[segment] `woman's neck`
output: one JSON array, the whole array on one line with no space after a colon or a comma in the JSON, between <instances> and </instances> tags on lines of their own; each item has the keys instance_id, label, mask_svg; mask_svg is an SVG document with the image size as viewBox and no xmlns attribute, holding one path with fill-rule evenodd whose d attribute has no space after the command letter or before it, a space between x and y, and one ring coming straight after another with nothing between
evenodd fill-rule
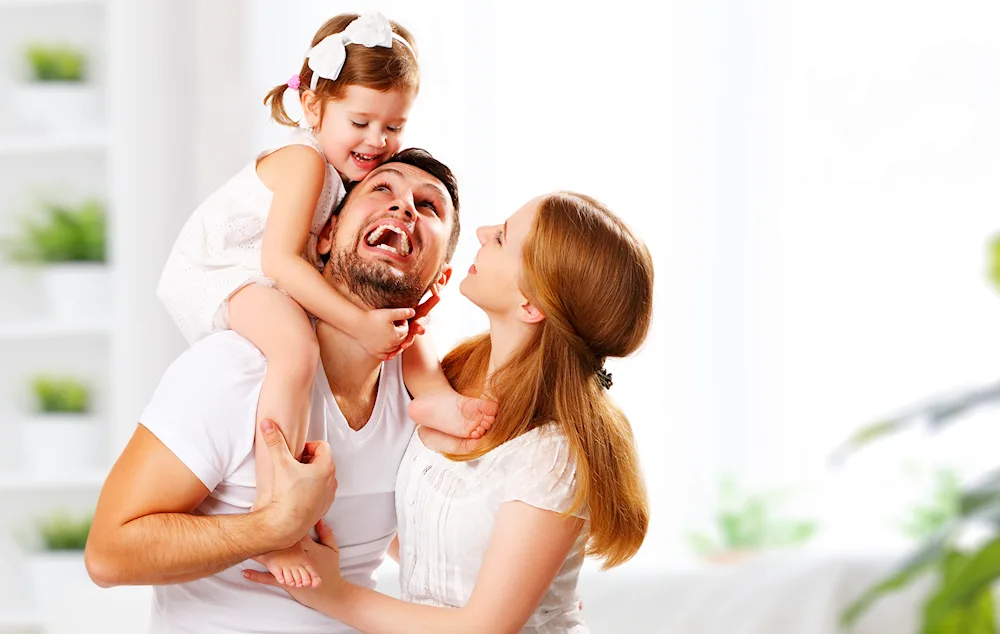
<instances>
[{"instance_id":1,"label":"woman's neck","mask_svg":"<svg viewBox=\"0 0 1000 634\"><path fill-rule=\"evenodd\" d=\"M494 371L512 358L517 351L527 342L531 334L533 326L518 320L506 319L490 316L490 325L491 356L487 376L487 381Z\"/></svg>"}]
</instances>

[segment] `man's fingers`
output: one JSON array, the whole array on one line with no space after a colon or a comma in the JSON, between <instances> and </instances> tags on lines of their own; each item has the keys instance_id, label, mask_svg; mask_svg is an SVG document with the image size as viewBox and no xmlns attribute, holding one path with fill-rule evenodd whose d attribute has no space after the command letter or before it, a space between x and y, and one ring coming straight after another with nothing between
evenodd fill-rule
<instances>
[{"instance_id":1,"label":"man's fingers","mask_svg":"<svg viewBox=\"0 0 1000 634\"><path fill-rule=\"evenodd\" d=\"M320 543L335 550L337 549L335 538L333 532L322 518L315 526Z\"/></svg>"},{"instance_id":2,"label":"man's fingers","mask_svg":"<svg viewBox=\"0 0 1000 634\"><path fill-rule=\"evenodd\" d=\"M332 472L335 473L335 467L330 446L326 441L312 441L306 445L311 446L310 451L312 458L310 463L318 464L328 463Z\"/></svg>"},{"instance_id":3,"label":"man's fingers","mask_svg":"<svg viewBox=\"0 0 1000 634\"><path fill-rule=\"evenodd\" d=\"M274 459L283 459L292 457L284 437L278 425L269 419L262 419L259 424L260 430L266 444Z\"/></svg>"},{"instance_id":4,"label":"man's fingers","mask_svg":"<svg viewBox=\"0 0 1000 634\"><path fill-rule=\"evenodd\" d=\"M275 580L274 576L269 573L265 573L254 570L245 570L243 573L244 578L260 584L278 587L283 587Z\"/></svg>"}]
</instances>

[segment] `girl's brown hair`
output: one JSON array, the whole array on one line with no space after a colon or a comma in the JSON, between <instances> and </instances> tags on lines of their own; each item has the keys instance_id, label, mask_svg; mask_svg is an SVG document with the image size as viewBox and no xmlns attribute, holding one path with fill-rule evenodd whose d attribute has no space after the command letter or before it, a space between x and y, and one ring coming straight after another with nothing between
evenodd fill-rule
<instances>
[{"instance_id":1,"label":"girl's brown hair","mask_svg":"<svg viewBox=\"0 0 1000 634\"><path fill-rule=\"evenodd\" d=\"M384 92L395 90L408 91L415 95L419 88L419 70L416 57L416 45L409 31L394 21L390 21L393 32L403 37L410 46L409 47L393 38L392 48L378 46L369 48L361 45L349 44L344 65L336 81L319 77L314 93L321 101L321 115L327 101L345 98L348 85L357 85ZM294 127L299 125L288 116L283 103L288 84L281 84L271 89L264 99L264 104L270 106L272 118L278 123ZM314 35L310 47L315 46L328 36L341 32L359 16L355 14L340 14L327 21ZM300 84L298 91L300 96L310 88L313 73L305 59L299 72Z\"/></svg>"},{"instance_id":2,"label":"girl's brown hair","mask_svg":"<svg viewBox=\"0 0 1000 634\"><path fill-rule=\"evenodd\" d=\"M458 391L477 396L486 393L498 401L500 410L492 427L472 453L450 457L461 461L477 458L502 444L541 425L556 424L570 441L576 468L577 492L572 512L585 507L589 512L590 532L587 554L603 558L606 569L629 560L642 544L648 527L648 498L629 421L610 400L596 373L607 357L624 357L635 351L645 339L652 317L653 263L647 247L610 210L592 198L570 191L547 195L540 203L534 224L522 247L521 293L546 316L522 348L491 375L484 390L492 345L488 334L472 338L452 350L443 361L444 371Z\"/></svg>"}]
</instances>

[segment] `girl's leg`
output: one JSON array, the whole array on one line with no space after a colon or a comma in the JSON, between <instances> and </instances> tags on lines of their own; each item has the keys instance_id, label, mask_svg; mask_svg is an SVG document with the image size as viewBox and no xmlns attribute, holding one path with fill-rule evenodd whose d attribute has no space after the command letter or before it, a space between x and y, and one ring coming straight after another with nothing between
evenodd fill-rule
<instances>
[{"instance_id":1,"label":"girl's leg","mask_svg":"<svg viewBox=\"0 0 1000 634\"><path fill-rule=\"evenodd\" d=\"M249 285L237 292L230 300L230 327L253 343L268 359L267 371L258 402L257 421L266 418L273 420L280 428L293 455L299 457L304 447L309 420L312 386L319 359L319 350L314 331L306 313L295 301L277 289L259 285ZM312 585L311 566L305 567L307 562L299 547L261 557L262 561L280 582L290 585ZM265 505L270 501L273 489L273 470L268 449L262 439L255 437L255 457L257 484L256 508Z\"/></svg>"}]
</instances>

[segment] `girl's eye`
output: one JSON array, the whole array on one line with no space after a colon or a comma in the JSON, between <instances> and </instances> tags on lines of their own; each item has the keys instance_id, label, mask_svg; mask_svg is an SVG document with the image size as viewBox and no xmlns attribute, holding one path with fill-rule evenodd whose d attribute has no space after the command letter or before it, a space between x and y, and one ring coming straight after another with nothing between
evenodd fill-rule
<instances>
[{"instance_id":1,"label":"girl's eye","mask_svg":"<svg viewBox=\"0 0 1000 634\"><path fill-rule=\"evenodd\" d=\"M362 129L367 127L368 123L361 123L353 121L351 121L352 125L356 128L362 128Z\"/></svg>"},{"instance_id":2,"label":"girl's eye","mask_svg":"<svg viewBox=\"0 0 1000 634\"><path fill-rule=\"evenodd\" d=\"M393 133L397 133L401 131L402 127L401 126L399 127L387 127L387 130Z\"/></svg>"}]
</instances>

